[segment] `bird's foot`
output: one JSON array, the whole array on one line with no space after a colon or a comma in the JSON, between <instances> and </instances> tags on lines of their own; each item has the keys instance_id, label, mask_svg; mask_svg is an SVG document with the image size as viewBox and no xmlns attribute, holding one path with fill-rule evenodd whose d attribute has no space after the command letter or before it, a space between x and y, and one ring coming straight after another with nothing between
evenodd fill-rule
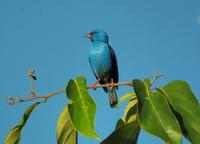
<instances>
[{"instance_id":1,"label":"bird's foot","mask_svg":"<svg viewBox=\"0 0 200 144\"><path fill-rule=\"evenodd\" d=\"M116 86L115 85L113 79L111 79L110 87L112 88Z\"/></svg>"},{"instance_id":2,"label":"bird's foot","mask_svg":"<svg viewBox=\"0 0 200 144\"><path fill-rule=\"evenodd\" d=\"M91 88L95 90L96 90L97 86L97 85L100 81L100 79L98 79L95 83L91 85Z\"/></svg>"}]
</instances>

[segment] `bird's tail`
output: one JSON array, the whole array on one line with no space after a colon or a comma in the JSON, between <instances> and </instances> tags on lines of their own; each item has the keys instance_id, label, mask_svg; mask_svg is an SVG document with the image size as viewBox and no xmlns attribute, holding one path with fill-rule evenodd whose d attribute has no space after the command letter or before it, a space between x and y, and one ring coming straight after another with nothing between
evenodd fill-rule
<instances>
[{"instance_id":1,"label":"bird's tail","mask_svg":"<svg viewBox=\"0 0 200 144\"><path fill-rule=\"evenodd\" d=\"M113 109L117 104L118 102L116 90L116 87L115 87L110 88L109 86L108 91L108 93L110 105Z\"/></svg>"}]
</instances>

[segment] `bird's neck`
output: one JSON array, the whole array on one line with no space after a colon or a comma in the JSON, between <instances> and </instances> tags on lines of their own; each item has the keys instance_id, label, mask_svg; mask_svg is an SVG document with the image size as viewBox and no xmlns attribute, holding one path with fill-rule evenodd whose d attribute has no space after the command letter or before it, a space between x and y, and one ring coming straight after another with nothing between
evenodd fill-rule
<instances>
[{"instance_id":1,"label":"bird's neck","mask_svg":"<svg viewBox=\"0 0 200 144\"><path fill-rule=\"evenodd\" d=\"M108 42L100 41L92 41L92 45L94 45L105 44L109 45L109 43Z\"/></svg>"}]
</instances>

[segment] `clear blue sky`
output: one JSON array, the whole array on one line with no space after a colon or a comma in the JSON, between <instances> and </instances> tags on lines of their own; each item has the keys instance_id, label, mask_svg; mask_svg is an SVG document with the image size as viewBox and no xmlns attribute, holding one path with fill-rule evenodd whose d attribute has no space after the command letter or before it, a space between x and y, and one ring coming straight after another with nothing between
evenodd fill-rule
<instances>
[{"instance_id":1,"label":"clear blue sky","mask_svg":"<svg viewBox=\"0 0 200 144\"><path fill-rule=\"evenodd\" d=\"M38 79L36 85L38 94L47 94L64 87L69 79L83 74L87 79L88 84L92 84L95 80L88 62L88 49L91 45L90 41L81 37L84 34L89 32L94 29L101 29L107 32L110 37L110 42L116 53L119 65L120 81L128 81L137 78L143 79L148 76L152 79L153 70L156 68L167 75L155 84L162 86L171 80L178 79L187 80L191 85L196 95L200 96L200 78L199 80L200 69L200 0L195 0L191 1L187 0L169 0L165 1L157 0L145 0L141 1L131 0L124 1L114 0L103 0L99 1L89 0L11 0L0 0L0 64L1 68L0 75L0 88L1 92L0 109L0 142L1 144L11 128L17 124L27 106L33 102L22 103L11 106L7 105L3 99L8 96L25 96L29 94L29 80L26 76L26 72L31 68L36 68ZM51 98L46 104L39 105L31 116L25 128L21 141L22 144L52 144L56 143L55 130L58 116L67 103L67 100L64 93ZM124 104L118 109L114 110L110 108L107 97L101 88L91 93L97 104L96 125L96 130L103 140L114 129L117 119L123 115ZM161 144L162 141L142 131L139 138L139 144ZM79 139L80 144L98 144L98 141L80 136ZM119 97L133 89L125 87L120 87L118 93Z\"/></svg>"}]
</instances>

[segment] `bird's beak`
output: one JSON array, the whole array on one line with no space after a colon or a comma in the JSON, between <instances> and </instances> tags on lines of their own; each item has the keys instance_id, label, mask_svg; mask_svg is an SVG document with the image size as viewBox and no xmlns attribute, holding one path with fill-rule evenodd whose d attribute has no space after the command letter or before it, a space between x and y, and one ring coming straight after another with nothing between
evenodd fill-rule
<instances>
[{"instance_id":1,"label":"bird's beak","mask_svg":"<svg viewBox=\"0 0 200 144\"><path fill-rule=\"evenodd\" d=\"M92 34L87 34L82 37L88 38L92 38Z\"/></svg>"}]
</instances>

